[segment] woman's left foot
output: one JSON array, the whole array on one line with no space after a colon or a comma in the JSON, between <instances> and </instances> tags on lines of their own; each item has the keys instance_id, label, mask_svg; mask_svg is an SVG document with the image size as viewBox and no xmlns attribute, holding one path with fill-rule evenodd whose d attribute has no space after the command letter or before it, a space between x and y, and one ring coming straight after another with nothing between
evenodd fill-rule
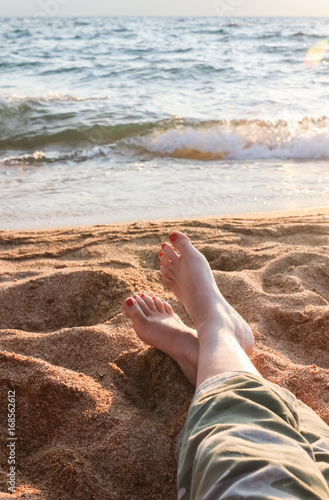
<instances>
[{"instance_id":1,"label":"woman's left foot","mask_svg":"<svg viewBox=\"0 0 329 500\"><path fill-rule=\"evenodd\" d=\"M170 356L176 361L191 384L196 385L199 347L196 331L186 326L174 312L169 304L163 300L156 297L152 298L143 294L140 296L136 296L126 299L123 304L123 308L126 315L132 320L135 331L139 338L147 344L161 350Z\"/></svg>"}]
</instances>

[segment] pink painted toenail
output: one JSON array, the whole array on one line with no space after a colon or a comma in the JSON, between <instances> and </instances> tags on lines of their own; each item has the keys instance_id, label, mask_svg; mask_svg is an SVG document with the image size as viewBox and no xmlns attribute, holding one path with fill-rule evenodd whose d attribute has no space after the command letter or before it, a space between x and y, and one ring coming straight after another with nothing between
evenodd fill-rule
<instances>
[{"instance_id":1,"label":"pink painted toenail","mask_svg":"<svg viewBox=\"0 0 329 500\"><path fill-rule=\"evenodd\" d=\"M163 265L160 261L160 266L162 266Z\"/></svg>"},{"instance_id":2,"label":"pink painted toenail","mask_svg":"<svg viewBox=\"0 0 329 500\"><path fill-rule=\"evenodd\" d=\"M164 242L161 246L162 250L165 246L165 243Z\"/></svg>"},{"instance_id":3,"label":"pink painted toenail","mask_svg":"<svg viewBox=\"0 0 329 500\"><path fill-rule=\"evenodd\" d=\"M132 296L136 299L137 297L137 295Z\"/></svg>"},{"instance_id":4,"label":"pink painted toenail","mask_svg":"<svg viewBox=\"0 0 329 500\"><path fill-rule=\"evenodd\" d=\"M141 298L145 297L145 294L141 294L140 296Z\"/></svg>"},{"instance_id":5,"label":"pink painted toenail","mask_svg":"<svg viewBox=\"0 0 329 500\"><path fill-rule=\"evenodd\" d=\"M127 301L127 305L130 307L134 305L134 301L133 298L129 298Z\"/></svg>"},{"instance_id":6,"label":"pink painted toenail","mask_svg":"<svg viewBox=\"0 0 329 500\"><path fill-rule=\"evenodd\" d=\"M152 296L152 300L156 300L156 299L155 295L153 298Z\"/></svg>"},{"instance_id":7,"label":"pink painted toenail","mask_svg":"<svg viewBox=\"0 0 329 500\"><path fill-rule=\"evenodd\" d=\"M169 235L169 239L171 242L175 242L178 236L176 233L173 233Z\"/></svg>"},{"instance_id":8,"label":"pink painted toenail","mask_svg":"<svg viewBox=\"0 0 329 500\"><path fill-rule=\"evenodd\" d=\"M160 258L163 254L163 253L162 250L159 254Z\"/></svg>"}]
</instances>

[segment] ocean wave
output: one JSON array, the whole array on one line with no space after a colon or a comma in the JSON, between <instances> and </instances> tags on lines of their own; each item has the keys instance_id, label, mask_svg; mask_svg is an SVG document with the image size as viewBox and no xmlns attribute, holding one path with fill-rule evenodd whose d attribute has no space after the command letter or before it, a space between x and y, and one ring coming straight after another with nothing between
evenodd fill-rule
<instances>
[{"instance_id":1,"label":"ocean wave","mask_svg":"<svg viewBox=\"0 0 329 500\"><path fill-rule=\"evenodd\" d=\"M105 145L151 132L157 128L157 122L149 123L124 123L111 126L101 125L94 125L88 126L80 124L65 128L62 127L57 130L51 129L45 131L41 128L41 133L27 133L23 135L14 135L10 138L0 139L0 150L26 150L50 148L55 148L58 150L67 150L73 148L85 149L100 145ZM162 129L165 130L164 120Z\"/></svg>"},{"instance_id":2,"label":"ocean wave","mask_svg":"<svg viewBox=\"0 0 329 500\"><path fill-rule=\"evenodd\" d=\"M316 119L307 117L300 121L292 120L267 121L254 119L229 120L200 122L185 120L179 116L170 119L143 123L124 123L111 126L96 125L64 129L55 133L37 134L0 141L0 149L7 147L11 154L4 155L0 163L4 165L28 164L59 161L69 161L80 162L101 156L106 157L113 154L122 158L143 157L147 160L158 157L205 161L215 161L225 159L260 159L275 158L284 160L289 159L329 159L329 116ZM12 150L19 150L20 154L14 155Z\"/></svg>"},{"instance_id":3,"label":"ocean wave","mask_svg":"<svg viewBox=\"0 0 329 500\"><path fill-rule=\"evenodd\" d=\"M26 165L29 166L42 166L43 164L56 163L66 163L70 162L79 163L99 157L108 157L111 152L111 147L104 147L96 146L90 149L76 150L72 152L56 154L57 153L46 153L43 151L36 151L30 154L26 153L21 155L8 155L0 158L0 166L10 167Z\"/></svg>"},{"instance_id":4,"label":"ocean wave","mask_svg":"<svg viewBox=\"0 0 329 500\"><path fill-rule=\"evenodd\" d=\"M50 92L39 95L33 96L29 96L16 94L4 95L0 96L0 110L7 108L13 108L25 103L27 104L36 105L40 103L55 102L73 102L96 101L105 100L109 99L109 96L83 97L72 95L62 95L56 92L51 92Z\"/></svg>"},{"instance_id":5,"label":"ocean wave","mask_svg":"<svg viewBox=\"0 0 329 500\"><path fill-rule=\"evenodd\" d=\"M138 154L144 153L154 156L210 161L225 159L264 159L268 158L287 159L329 159L329 118L325 117L317 120L306 118L301 121L288 121L282 120L275 122L259 120L245 120L222 122L215 124L207 124L196 126L182 126L162 132L158 131L141 138L135 138L130 141L131 146L136 148Z\"/></svg>"},{"instance_id":6,"label":"ocean wave","mask_svg":"<svg viewBox=\"0 0 329 500\"><path fill-rule=\"evenodd\" d=\"M229 27L241 27L245 26L245 23L241 22L230 22L226 25Z\"/></svg>"},{"instance_id":7,"label":"ocean wave","mask_svg":"<svg viewBox=\"0 0 329 500\"><path fill-rule=\"evenodd\" d=\"M199 28L195 30L192 32L196 34L207 35L215 35L217 36L223 34L221 35L226 35L229 33L223 28L215 28L209 29L203 28Z\"/></svg>"}]
</instances>

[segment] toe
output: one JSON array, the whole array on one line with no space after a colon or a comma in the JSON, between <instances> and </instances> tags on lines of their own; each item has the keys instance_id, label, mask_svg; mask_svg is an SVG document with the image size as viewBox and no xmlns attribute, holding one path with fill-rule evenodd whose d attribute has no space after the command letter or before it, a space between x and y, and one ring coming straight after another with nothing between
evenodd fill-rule
<instances>
[{"instance_id":1,"label":"toe","mask_svg":"<svg viewBox=\"0 0 329 500\"><path fill-rule=\"evenodd\" d=\"M155 305L157 309L160 313L164 313L165 312L165 308L163 302L160 298L153 296L155 297L152 297L153 302Z\"/></svg>"},{"instance_id":2,"label":"toe","mask_svg":"<svg viewBox=\"0 0 329 500\"><path fill-rule=\"evenodd\" d=\"M189 250L193 248L193 247L187 235L178 231L175 231L169 235L169 239L173 247L181 254L189 251Z\"/></svg>"},{"instance_id":3,"label":"toe","mask_svg":"<svg viewBox=\"0 0 329 500\"><path fill-rule=\"evenodd\" d=\"M145 304L148 306L149 310L153 311L153 312L157 311L157 309L154 303L154 302L151 297L145 294L142 294L141 297Z\"/></svg>"},{"instance_id":4,"label":"toe","mask_svg":"<svg viewBox=\"0 0 329 500\"><path fill-rule=\"evenodd\" d=\"M162 247L160 258L161 262L165 263L166 262L175 264L175 263L179 261L179 258L177 254L169 244L165 243L164 243Z\"/></svg>"},{"instance_id":5,"label":"toe","mask_svg":"<svg viewBox=\"0 0 329 500\"><path fill-rule=\"evenodd\" d=\"M164 266L161 266L161 269L160 269L162 277L164 278L171 279L173 282L175 278L175 275L173 271Z\"/></svg>"},{"instance_id":6,"label":"toe","mask_svg":"<svg viewBox=\"0 0 329 500\"><path fill-rule=\"evenodd\" d=\"M168 260L162 257L160 261L160 270L161 272L165 271L169 272L173 274L175 273L175 266Z\"/></svg>"},{"instance_id":7,"label":"toe","mask_svg":"<svg viewBox=\"0 0 329 500\"><path fill-rule=\"evenodd\" d=\"M168 302L164 301L163 302L164 309L169 315L173 315L174 314L171 306Z\"/></svg>"},{"instance_id":8,"label":"toe","mask_svg":"<svg viewBox=\"0 0 329 500\"><path fill-rule=\"evenodd\" d=\"M162 274L161 276L163 284L167 287L171 289L172 289L172 288L175 284L173 280L169 277Z\"/></svg>"},{"instance_id":9,"label":"toe","mask_svg":"<svg viewBox=\"0 0 329 500\"><path fill-rule=\"evenodd\" d=\"M136 296L136 294L133 298L135 299L138 304L140 308L143 312L146 317L148 315L150 311L148 305L146 304L141 296Z\"/></svg>"},{"instance_id":10,"label":"toe","mask_svg":"<svg viewBox=\"0 0 329 500\"><path fill-rule=\"evenodd\" d=\"M124 313L131 319L134 321L138 320L142 320L146 318L145 317L144 313L135 299L131 297L129 297L124 301L123 306Z\"/></svg>"}]
</instances>

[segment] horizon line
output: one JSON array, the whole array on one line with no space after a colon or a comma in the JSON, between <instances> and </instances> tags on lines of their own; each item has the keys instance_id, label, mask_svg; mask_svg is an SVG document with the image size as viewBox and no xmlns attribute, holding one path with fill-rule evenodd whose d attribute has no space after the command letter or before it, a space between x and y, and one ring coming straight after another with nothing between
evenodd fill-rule
<instances>
[{"instance_id":1,"label":"horizon line","mask_svg":"<svg viewBox=\"0 0 329 500\"><path fill-rule=\"evenodd\" d=\"M18 15L6 15L0 16L0 19L4 19L13 18L17 19L30 18L104 18L119 17L130 18L128 17L142 18L146 17L153 18L163 17L178 18L198 18L198 17L223 19L236 18L303 18L314 19L325 18L329 19L329 14L327 15L310 16L306 15L237 15L226 15L220 16L215 14L211 15L206 14L192 15L183 15L161 14L156 15L140 14L129 14L131 15L123 14L125 15L117 14L99 15L95 14L85 15L59 15L53 16L44 14L44 16L28 15L16 16Z\"/></svg>"}]
</instances>

